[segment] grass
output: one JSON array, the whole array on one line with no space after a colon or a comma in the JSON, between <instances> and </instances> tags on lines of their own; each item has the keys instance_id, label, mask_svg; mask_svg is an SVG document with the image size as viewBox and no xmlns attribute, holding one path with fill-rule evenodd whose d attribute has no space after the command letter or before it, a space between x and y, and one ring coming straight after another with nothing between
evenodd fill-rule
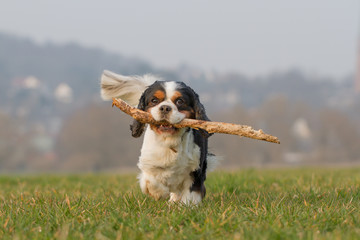
<instances>
[{"instance_id":1,"label":"grass","mask_svg":"<svg viewBox=\"0 0 360 240\"><path fill-rule=\"evenodd\" d=\"M189 207L178 204L171 204L166 201L155 201L147 197L140 192L135 175L74 175L4 176L0 177L0 239L183 239L358 239L360 235L360 169L344 169L340 170L330 169L285 169L283 170L246 170L234 172L217 172L209 174L207 182L207 195L203 203L197 207Z\"/></svg>"}]
</instances>

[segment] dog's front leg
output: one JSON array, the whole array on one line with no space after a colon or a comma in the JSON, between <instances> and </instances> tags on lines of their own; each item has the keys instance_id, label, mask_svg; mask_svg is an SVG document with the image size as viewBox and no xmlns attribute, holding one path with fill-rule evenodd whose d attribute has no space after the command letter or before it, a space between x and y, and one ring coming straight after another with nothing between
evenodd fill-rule
<instances>
[{"instance_id":1,"label":"dog's front leg","mask_svg":"<svg viewBox=\"0 0 360 240\"><path fill-rule=\"evenodd\" d=\"M172 192L171 194L170 192L170 197L169 201L172 202L179 202L181 199L181 195L180 193L176 193Z\"/></svg>"},{"instance_id":2,"label":"dog's front leg","mask_svg":"<svg viewBox=\"0 0 360 240\"><path fill-rule=\"evenodd\" d=\"M202 192L197 191L198 189L196 188L195 190L194 185L196 186L199 184L197 183L193 183L193 182L192 178L188 178L184 183L183 185L184 187L181 196L181 202L187 205L197 205L202 201L203 197L201 193Z\"/></svg>"},{"instance_id":3,"label":"dog's front leg","mask_svg":"<svg viewBox=\"0 0 360 240\"><path fill-rule=\"evenodd\" d=\"M156 200L168 198L170 193L169 192L169 188L164 185L151 175L145 173L141 173L139 176L140 187L143 193L146 194L150 195L152 197Z\"/></svg>"}]
</instances>

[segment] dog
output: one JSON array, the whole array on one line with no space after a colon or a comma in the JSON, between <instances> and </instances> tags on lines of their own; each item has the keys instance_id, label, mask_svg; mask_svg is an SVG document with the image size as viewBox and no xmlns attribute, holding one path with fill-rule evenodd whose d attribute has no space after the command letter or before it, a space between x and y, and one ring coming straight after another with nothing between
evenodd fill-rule
<instances>
[{"instance_id":1,"label":"dog","mask_svg":"<svg viewBox=\"0 0 360 240\"><path fill-rule=\"evenodd\" d=\"M216 156L208 152L208 138L210 134L203 130L197 130L190 128L174 128L171 124L179 123L185 118L196 119L210 121L197 93L183 82L165 81L153 75L135 76L124 76L105 70L101 78L101 95L104 100L108 100L117 97L138 108L151 114L156 121L168 122L170 124L156 125L147 125L134 120L130 128L133 137L139 137L145 132L138 165L141 172L138 178L142 192L149 195L157 200L169 198L170 202L181 202L185 204L199 204L205 196L206 190L204 183L207 171L214 169L217 162Z\"/></svg>"}]
</instances>

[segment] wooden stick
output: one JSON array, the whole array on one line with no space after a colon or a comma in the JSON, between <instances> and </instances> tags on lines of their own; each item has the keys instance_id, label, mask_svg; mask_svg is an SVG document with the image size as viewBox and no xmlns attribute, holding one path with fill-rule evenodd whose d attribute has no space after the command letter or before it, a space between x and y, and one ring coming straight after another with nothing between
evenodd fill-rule
<instances>
[{"instance_id":1,"label":"wooden stick","mask_svg":"<svg viewBox=\"0 0 360 240\"><path fill-rule=\"evenodd\" d=\"M194 119L184 119L179 123L171 125L177 128L181 128L188 127L196 129L202 129L210 133L221 133L228 134L237 135L254 139L266 141L281 144L277 137L265 133L261 130L255 130L249 126L230 123L218 122L207 121ZM169 125L169 122L159 122L152 118L151 114L141 110L133 107L129 105L124 101L118 98L113 98L113 102L112 105L118 107L122 111L129 115L135 119L140 122L145 123L156 125L166 124Z\"/></svg>"}]
</instances>

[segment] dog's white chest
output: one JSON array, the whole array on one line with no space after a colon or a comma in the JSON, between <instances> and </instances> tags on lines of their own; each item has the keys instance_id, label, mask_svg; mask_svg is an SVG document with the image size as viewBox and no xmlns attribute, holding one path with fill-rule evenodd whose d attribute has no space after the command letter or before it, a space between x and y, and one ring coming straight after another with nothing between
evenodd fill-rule
<instances>
[{"instance_id":1,"label":"dog's white chest","mask_svg":"<svg viewBox=\"0 0 360 240\"><path fill-rule=\"evenodd\" d=\"M185 130L179 133L179 137L164 138L155 134L152 130L148 128L145 133L144 141L139 160L138 167L145 173L154 177L158 181L172 189L173 188L177 188L186 180L190 179L190 173L197 169L199 167L200 149L194 142L192 131L184 132Z\"/></svg>"}]
</instances>

